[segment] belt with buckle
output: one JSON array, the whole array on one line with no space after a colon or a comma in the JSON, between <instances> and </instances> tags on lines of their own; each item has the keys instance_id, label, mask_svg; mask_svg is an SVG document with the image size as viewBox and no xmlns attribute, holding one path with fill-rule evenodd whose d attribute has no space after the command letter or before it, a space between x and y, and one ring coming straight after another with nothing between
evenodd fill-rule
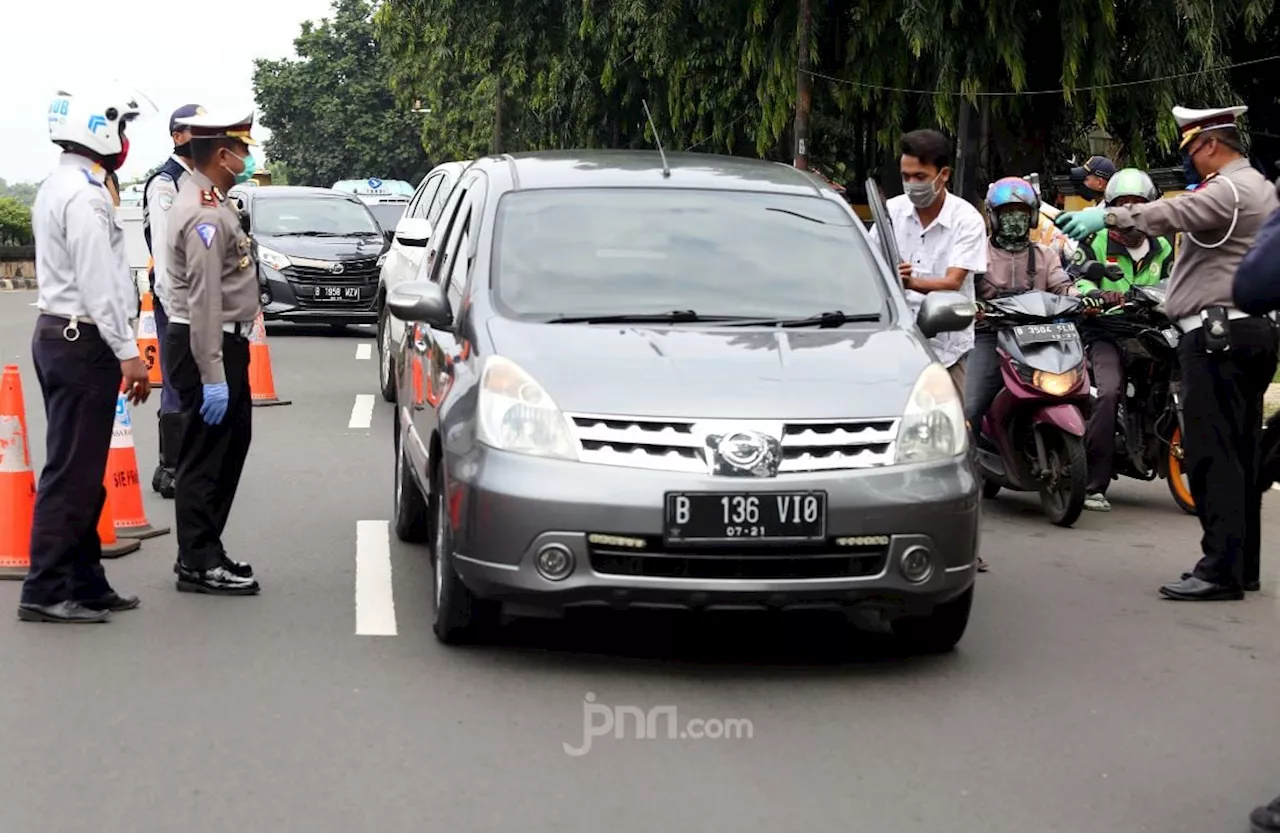
<instances>
[{"instance_id":1,"label":"belt with buckle","mask_svg":"<svg viewBox=\"0 0 1280 833\"><path fill-rule=\"evenodd\" d=\"M1196 314L1178 320L1174 322L1180 331L1185 334L1188 334L1204 327L1204 322L1200 315ZM1239 320L1254 317L1240 310L1233 308L1227 308L1227 316L1228 320Z\"/></svg>"},{"instance_id":2,"label":"belt with buckle","mask_svg":"<svg viewBox=\"0 0 1280 833\"><path fill-rule=\"evenodd\" d=\"M237 336L248 337L253 327L253 322L227 322L220 325L223 332ZM181 325L190 326L190 321L184 318L176 317L171 317L168 323Z\"/></svg>"}]
</instances>

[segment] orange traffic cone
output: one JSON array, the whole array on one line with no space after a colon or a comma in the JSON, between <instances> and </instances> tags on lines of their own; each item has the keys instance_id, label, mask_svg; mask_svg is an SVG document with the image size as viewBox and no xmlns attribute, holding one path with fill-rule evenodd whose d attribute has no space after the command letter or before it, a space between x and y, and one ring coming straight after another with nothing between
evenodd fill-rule
<instances>
[{"instance_id":1,"label":"orange traffic cone","mask_svg":"<svg viewBox=\"0 0 1280 833\"><path fill-rule=\"evenodd\" d=\"M148 292L142 296L140 317L138 324L137 342L140 354L148 369L150 383L154 386L163 385L163 374L160 359L160 348L152 293Z\"/></svg>"},{"instance_id":2,"label":"orange traffic cone","mask_svg":"<svg viewBox=\"0 0 1280 833\"><path fill-rule=\"evenodd\" d=\"M117 404L105 481L112 502L115 532L125 538L145 539L169 533L168 527L158 528L151 526L146 517L143 502L135 448L131 430L128 403L124 394L118 394Z\"/></svg>"},{"instance_id":3,"label":"orange traffic cone","mask_svg":"<svg viewBox=\"0 0 1280 833\"><path fill-rule=\"evenodd\" d=\"M101 544L102 558L118 558L136 551L141 548L141 541L134 539L119 539L116 532L111 489L106 487L106 497L100 517L97 530Z\"/></svg>"},{"instance_id":4,"label":"orange traffic cone","mask_svg":"<svg viewBox=\"0 0 1280 833\"><path fill-rule=\"evenodd\" d=\"M263 315L259 311L250 334L250 362L249 369L252 406L278 406L291 404L290 400L281 400L276 395Z\"/></svg>"},{"instance_id":5,"label":"orange traffic cone","mask_svg":"<svg viewBox=\"0 0 1280 833\"><path fill-rule=\"evenodd\" d=\"M16 367L10 366L5 368L2 387L0 391L0 579L22 579L28 574L30 543L35 501L35 482L30 463L20 382L15 382L18 372Z\"/></svg>"}]
</instances>

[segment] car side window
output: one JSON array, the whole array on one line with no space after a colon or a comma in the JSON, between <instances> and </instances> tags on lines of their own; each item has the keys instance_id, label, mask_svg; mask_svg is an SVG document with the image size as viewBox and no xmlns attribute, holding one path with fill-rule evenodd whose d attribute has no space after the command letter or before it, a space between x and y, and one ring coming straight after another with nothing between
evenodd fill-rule
<instances>
[{"instance_id":1,"label":"car side window","mask_svg":"<svg viewBox=\"0 0 1280 833\"><path fill-rule=\"evenodd\" d=\"M415 205L410 208L409 216L416 218L422 218L427 216L428 209L434 199L444 177L444 173L438 173L429 177Z\"/></svg>"},{"instance_id":2,"label":"car side window","mask_svg":"<svg viewBox=\"0 0 1280 833\"><path fill-rule=\"evenodd\" d=\"M453 181L448 174L442 174L441 184L427 210L425 217L435 225L451 193L453 185Z\"/></svg>"},{"instance_id":3,"label":"car side window","mask_svg":"<svg viewBox=\"0 0 1280 833\"><path fill-rule=\"evenodd\" d=\"M467 207L466 200L466 187L461 185L453 189L439 223L432 224L443 230L432 234L428 255L424 262L424 269L427 281L438 283L443 275L447 275L443 270L446 266L447 256L460 220L465 220L464 213Z\"/></svg>"},{"instance_id":4,"label":"car side window","mask_svg":"<svg viewBox=\"0 0 1280 833\"><path fill-rule=\"evenodd\" d=\"M466 237L471 223L472 211L471 193L467 193L462 199L451 225L441 265L440 277L449 279L446 289L450 291L455 280L465 280L465 265L468 258L468 252L462 245Z\"/></svg>"}]
</instances>

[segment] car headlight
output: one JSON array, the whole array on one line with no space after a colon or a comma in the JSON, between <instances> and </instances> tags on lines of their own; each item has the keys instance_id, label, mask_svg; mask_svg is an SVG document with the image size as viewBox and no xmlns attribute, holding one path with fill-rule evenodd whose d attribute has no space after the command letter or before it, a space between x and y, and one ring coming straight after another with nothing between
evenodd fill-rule
<instances>
[{"instance_id":1,"label":"car headlight","mask_svg":"<svg viewBox=\"0 0 1280 833\"><path fill-rule=\"evenodd\" d=\"M388 252L383 252L378 258L376 264L377 268L381 269L387 260Z\"/></svg>"},{"instance_id":2,"label":"car headlight","mask_svg":"<svg viewBox=\"0 0 1280 833\"><path fill-rule=\"evenodd\" d=\"M909 398L897 439L896 464L928 462L950 458L966 452L968 444L968 433L960 397L949 373L939 363L933 363L922 372L915 385Z\"/></svg>"},{"instance_id":3,"label":"car headlight","mask_svg":"<svg viewBox=\"0 0 1280 833\"><path fill-rule=\"evenodd\" d=\"M478 441L496 449L516 453L569 460L579 460L578 445L562 413L542 387L515 363L498 356L488 358L482 375L478 399Z\"/></svg>"},{"instance_id":4,"label":"car headlight","mask_svg":"<svg viewBox=\"0 0 1280 833\"><path fill-rule=\"evenodd\" d=\"M265 247L259 246L257 253L258 261L264 265L275 270L280 271L290 266L291 262L289 258L281 253Z\"/></svg>"},{"instance_id":5,"label":"car headlight","mask_svg":"<svg viewBox=\"0 0 1280 833\"><path fill-rule=\"evenodd\" d=\"M1080 380L1080 373L1073 368L1065 373L1055 373L1038 370L1034 372L1031 382L1034 387L1051 396L1065 396L1075 389Z\"/></svg>"}]
</instances>

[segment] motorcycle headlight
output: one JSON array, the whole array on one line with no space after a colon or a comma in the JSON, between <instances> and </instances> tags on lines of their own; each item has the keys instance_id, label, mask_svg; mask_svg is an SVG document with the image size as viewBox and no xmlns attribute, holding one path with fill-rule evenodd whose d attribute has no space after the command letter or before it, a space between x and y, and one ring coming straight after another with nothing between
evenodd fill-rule
<instances>
[{"instance_id":1,"label":"motorcycle headlight","mask_svg":"<svg viewBox=\"0 0 1280 833\"><path fill-rule=\"evenodd\" d=\"M515 453L568 460L579 460L578 444L571 432L566 419L545 390L515 363L495 355L487 360L482 376L478 398L478 440L492 448Z\"/></svg>"},{"instance_id":2,"label":"motorcycle headlight","mask_svg":"<svg viewBox=\"0 0 1280 833\"><path fill-rule=\"evenodd\" d=\"M1038 370L1034 372L1031 383L1036 388L1052 396L1064 396L1070 393L1077 385L1080 379L1079 372L1073 369L1065 373L1054 373Z\"/></svg>"},{"instance_id":3,"label":"motorcycle headlight","mask_svg":"<svg viewBox=\"0 0 1280 833\"><path fill-rule=\"evenodd\" d=\"M275 270L280 271L291 265L290 259L286 256L276 251L259 245L257 253L258 261L264 265Z\"/></svg>"},{"instance_id":4,"label":"motorcycle headlight","mask_svg":"<svg viewBox=\"0 0 1280 833\"><path fill-rule=\"evenodd\" d=\"M961 399L949 373L939 364L933 363L922 372L915 385L909 398L897 439L896 464L929 462L946 459L962 454L967 450L968 436Z\"/></svg>"}]
</instances>

